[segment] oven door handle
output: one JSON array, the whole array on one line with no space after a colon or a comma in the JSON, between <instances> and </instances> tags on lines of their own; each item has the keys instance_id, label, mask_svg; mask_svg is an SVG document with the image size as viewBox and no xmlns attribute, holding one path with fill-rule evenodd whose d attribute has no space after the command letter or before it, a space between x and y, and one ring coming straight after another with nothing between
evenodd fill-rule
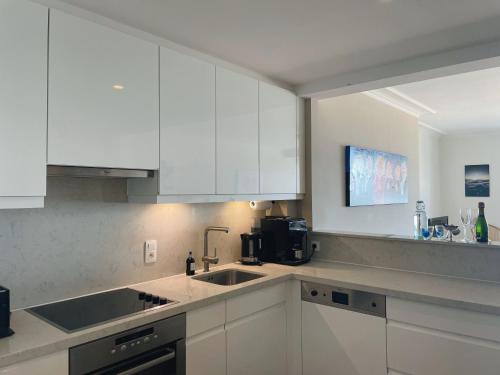
<instances>
[{"instance_id":1,"label":"oven door handle","mask_svg":"<svg viewBox=\"0 0 500 375\"><path fill-rule=\"evenodd\" d=\"M163 356L157 358L148 362L127 370L119 373L116 375L131 375L136 374L142 371L171 360L175 358L176 354L175 351L170 353Z\"/></svg>"}]
</instances>

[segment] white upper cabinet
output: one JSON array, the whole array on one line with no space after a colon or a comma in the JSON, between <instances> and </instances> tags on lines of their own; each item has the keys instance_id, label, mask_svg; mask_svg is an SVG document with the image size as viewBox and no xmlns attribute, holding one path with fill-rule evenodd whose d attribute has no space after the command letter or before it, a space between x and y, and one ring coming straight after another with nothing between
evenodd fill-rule
<instances>
[{"instance_id":1,"label":"white upper cabinet","mask_svg":"<svg viewBox=\"0 0 500 375\"><path fill-rule=\"evenodd\" d=\"M290 92L260 81L259 93L260 111L260 193L297 193L297 97Z\"/></svg>"},{"instance_id":2,"label":"white upper cabinet","mask_svg":"<svg viewBox=\"0 0 500 375\"><path fill-rule=\"evenodd\" d=\"M177 194L215 194L215 65L194 58L165 48L160 48L160 163L159 186L160 194L172 195Z\"/></svg>"},{"instance_id":3,"label":"white upper cabinet","mask_svg":"<svg viewBox=\"0 0 500 375\"><path fill-rule=\"evenodd\" d=\"M259 163L258 108L258 81L254 79L217 66L216 83L216 116L217 122L216 129L216 186L217 194L259 194Z\"/></svg>"},{"instance_id":4,"label":"white upper cabinet","mask_svg":"<svg viewBox=\"0 0 500 375\"><path fill-rule=\"evenodd\" d=\"M32 2L17 0L0 0L0 167L0 208L42 207L46 188L46 172L47 60L48 9Z\"/></svg>"},{"instance_id":5,"label":"white upper cabinet","mask_svg":"<svg viewBox=\"0 0 500 375\"><path fill-rule=\"evenodd\" d=\"M305 194L306 192L306 134L306 111L309 110L309 105L306 109L305 99L301 98L297 98L297 194Z\"/></svg>"},{"instance_id":6,"label":"white upper cabinet","mask_svg":"<svg viewBox=\"0 0 500 375\"><path fill-rule=\"evenodd\" d=\"M48 163L59 165L148 169L159 169L159 106L158 47L153 44L122 33L107 27L51 9L50 22L49 64Z\"/></svg>"}]
</instances>

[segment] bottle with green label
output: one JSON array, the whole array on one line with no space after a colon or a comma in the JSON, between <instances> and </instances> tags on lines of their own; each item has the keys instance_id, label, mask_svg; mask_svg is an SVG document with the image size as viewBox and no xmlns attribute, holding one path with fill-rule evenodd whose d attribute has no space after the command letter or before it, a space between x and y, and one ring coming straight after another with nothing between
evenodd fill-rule
<instances>
[{"instance_id":1,"label":"bottle with green label","mask_svg":"<svg viewBox=\"0 0 500 375\"><path fill-rule=\"evenodd\" d=\"M485 206L484 202L479 202L478 206L479 208L479 214L476 223L476 241L480 243L488 243L489 236L488 233L488 225L484 215Z\"/></svg>"}]
</instances>

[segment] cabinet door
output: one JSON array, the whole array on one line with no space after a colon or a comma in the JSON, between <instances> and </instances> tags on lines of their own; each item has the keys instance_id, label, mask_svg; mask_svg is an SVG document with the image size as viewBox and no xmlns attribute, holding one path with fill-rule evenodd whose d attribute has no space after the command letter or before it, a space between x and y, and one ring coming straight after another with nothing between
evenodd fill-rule
<instances>
[{"instance_id":1,"label":"cabinet door","mask_svg":"<svg viewBox=\"0 0 500 375\"><path fill-rule=\"evenodd\" d=\"M216 84L216 120L217 133L216 138L217 183L216 188L218 194L254 194L259 193L258 109L258 81L223 68L217 67Z\"/></svg>"},{"instance_id":2,"label":"cabinet door","mask_svg":"<svg viewBox=\"0 0 500 375\"><path fill-rule=\"evenodd\" d=\"M215 65L179 53L165 48L160 48L160 88L161 92L160 115L160 173L159 188L160 194L215 194Z\"/></svg>"},{"instance_id":3,"label":"cabinet door","mask_svg":"<svg viewBox=\"0 0 500 375\"><path fill-rule=\"evenodd\" d=\"M287 370L286 357L287 346L286 333L286 313L284 303L236 321L226 326L227 344L227 371L228 375L253 375L257 374L268 375L285 375Z\"/></svg>"},{"instance_id":4,"label":"cabinet door","mask_svg":"<svg viewBox=\"0 0 500 375\"><path fill-rule=\"evenodd\" d=\"M96 167L134 168L141 169L158 169L159 159L159 148L158 47L152 44L95 23L65 14L51 9L50 24L49 67L49 125L48 164Z\"/></svg>"},{"instance_id":5,"label":"cabinet door","mask_svg":"<svg viewBox=\"0 0 500 375\"><path fill-rule=\"evenodd\" d=\"M260 192L265 194L280 193L297 193L297 187L297 100L295 95L283 89L261 82L259 91L260 111L260 130L259 134L260 144Z\"/></svg>"},{"instance_id":6,"label":"cabinet door","mask_svg":"<svg viewBox=\"0 0 500 375\"><path fill-rule=\"evenodd\" d=\"M44 197L46 188L46 171L47 55L48 9L32 2L16 0L0 0L0 164L0 197ZM9 205L5 198L0 198L0 208ZM32 202L35 206L43 204L43 198L39 198L38 203ZM10 208L17 208L15 204Z\"/></svg>"},{"instance_id":7,"label":"cabinet door","mask_svg":"<svg viewBox=\"0 0 500 375\"><path fill-rule=\"evenodd\" d=\"M387 375L386 348L386 320L382 318L336 308L302 301L302 329L303 375Z\"/></svg>"},{"instance_id":8,"label":"cabinet door","mask_svg":"<svg viewBox=\"0 0 500 375\"><path fill-rule=\"evenodd\" d=\"M186 344L186 375L222 375L226 374L226 337L223 325L222 327L216 329L194 337L188 338Z\"/></svg>"},{"instance_id":9,"label":"cabinet door","mask_svg":"<svg viewBox=\"0 0 500 375\"><path fill-rule=\"evenodd\" d=\"M306 104L305 99L301 98L297 98L297 194L306 194L306 115L307 117L306 111L309 112L310 104Z\"/></svg>"},{"instance_id":10,"label":"cabinet door","mask_svg":"<svg viewBox=\"0 0 500 375\"><path fill-rule=\"evenodd\" d=\"M63 351L26 361L0 369L0 375L25 375L29 374L46 375L66 375L69 373L68 350Z\"/></svg>"}]
</instances>

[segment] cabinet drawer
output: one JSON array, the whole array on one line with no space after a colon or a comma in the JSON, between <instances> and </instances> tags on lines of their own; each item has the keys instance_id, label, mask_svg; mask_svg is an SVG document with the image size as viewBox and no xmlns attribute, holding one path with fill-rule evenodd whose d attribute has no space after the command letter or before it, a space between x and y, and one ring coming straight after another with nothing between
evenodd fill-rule
<instances>
[{"instance_id":1,"label":"cabinet drawer","mask_svg":"<svg viewBox=\"0 0 500 375\"><path fill-rule=\"evenodd\" d=\"M410 301L392 298L387 298L387 317L389 321L395 321L452 333L500 342L500 316L477 312L452 308L438 305Z\"/></svg>"},{"instance_id":2,"label":"cabinet drawer","mask_svg":"<svg viewBox=\"0 0 500 375\"><path fill-rule=\"evenodd\" d=\"M227 300L226 311L226 316L227 322L229 322L265 309L271 306L279 304L286 301L286 283L282 283L280 284L237 297Z\"/></svg>"},{"instance_id":3,"label":"cabinet drawer","mask_svg":"<svg viewBox=\"0 0 500 375\"><path fill-rule=\"evenodd\" d=\"M186 375L226 375L226 334L223 327L221 327L214 330L187 340L186 343Z\"/></svg>"},{"instance_id":4,"label":"cabinet drawer","mask_svg":"<svg viewBox=\"0 0 500 375\"><path fill-rule=\"evenodd\" d=\"M24 375L28 374L47 375L67 375L69 371L69 367L68 350L58 352L42 357L18 363L11 366L0 369L0 375Z\"/></svg>"},{"instance_id":5,"label":"cabinet drawer","mask_svg":"<svg viewBox=\"0 0 500 375\"><path fill-rule=\"evenodd\" d=\"M188 338L210 330L216 327L224 326L226 318L226 313L225 300L199 309L188 312L186 318L186 334Z\"/></svg>"},{"instance_id":6,"label":"cabinet drawer","mask_svg":"<svg viewBox=\"0 0 500 375\"><path fill-rule=\"evenodd\" d=\"M498 370L500 366L500 345L493 342L426 329L407 325L403 323L390 322L387 327L388 368L407 374L420 375L436 374L443 375L469 375L473 374L490 375L498 375Z\"/></svg>"}]
</instances>

